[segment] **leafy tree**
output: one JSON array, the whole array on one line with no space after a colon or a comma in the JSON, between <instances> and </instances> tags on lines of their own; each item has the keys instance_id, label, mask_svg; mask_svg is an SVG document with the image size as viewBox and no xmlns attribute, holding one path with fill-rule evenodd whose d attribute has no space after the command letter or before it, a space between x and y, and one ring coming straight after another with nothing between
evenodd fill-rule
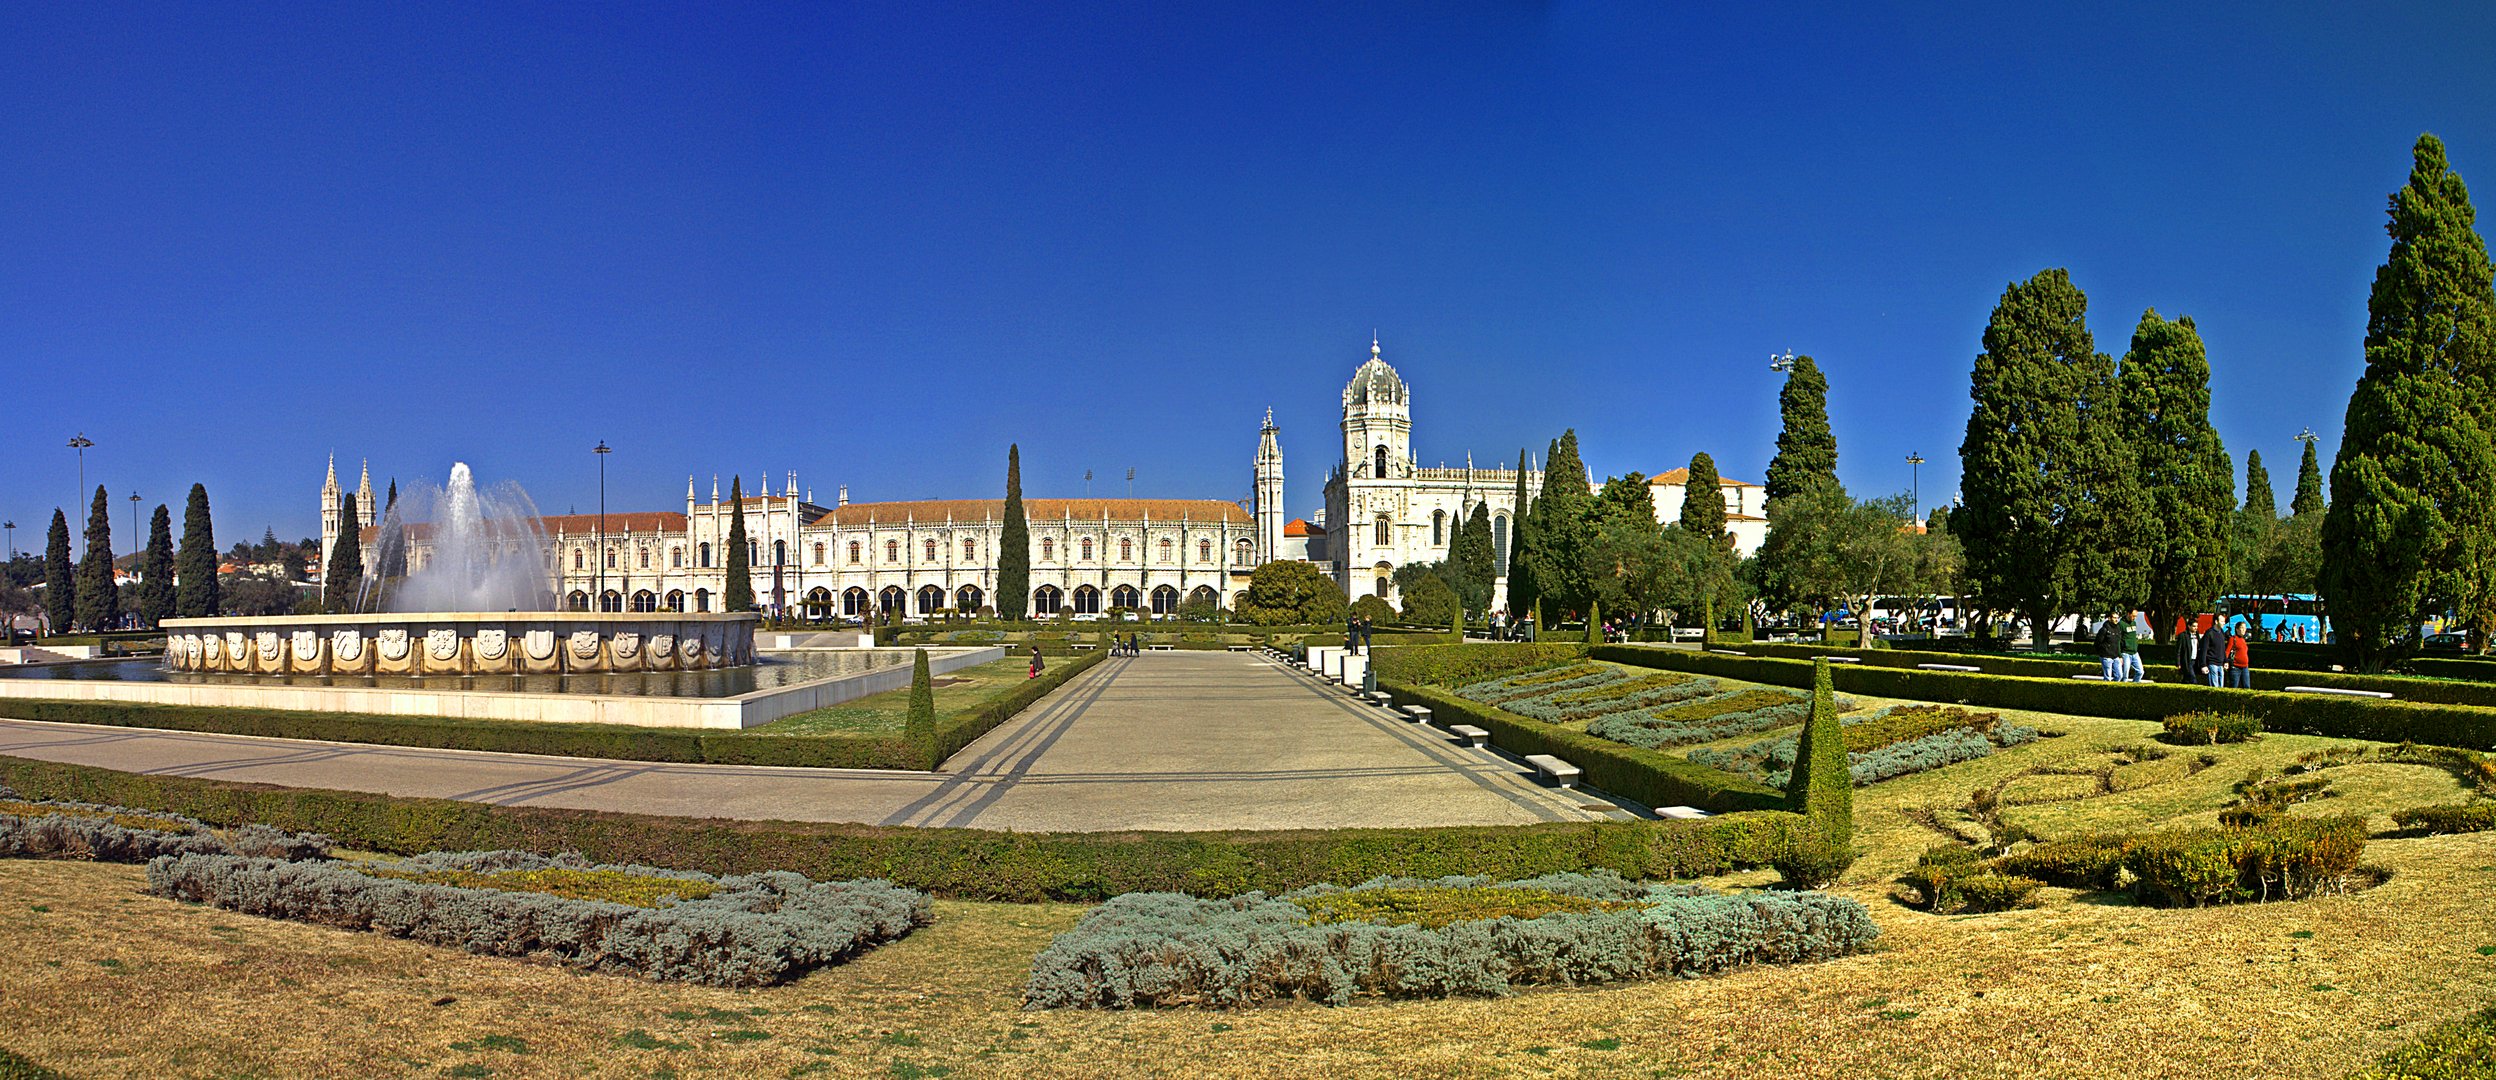
<instances>
[{"instance_id":1,"label":"leafy tree","mask_svg":"<svg viewBox=\"0 0 2496 1080\"><path fill-rule=\"evenodd\" d=\"M744 612L752 610L755 605L741 490L741 476L733 476L731 491L732 512L730 529L726 544L728 548L723 589L723 612Z\"/></svg>"},{"instance_id":2,"label":"leafy tree","mask_svg":"<svg viewBox=\"0 0 2496 1080\"><path fill-rule=\"evenodd\" d=\"M56 508L47 536L45 563L45 607L50 630L54 634L70 633L75 624L77 609L76 603L78 588L71 563L69 534L64 512Z\"/></svg>"},{"instance_id":3,"label":"leafy tree","mask_svg":"<svg viewBox=\"0 0 2496 1080\"><path fill-rule=\"evenodd\" d=\"M1470 617L1480 617L1486 614L1492 603L1497 574L1493 529L1487 503L1477 503L1459 529L1448 561L1451 572L1447 575L1449 583L1458 596L1464 613Z\"/></svg>"},{"instance_id":4,"label":"leafy tree","mask_svg":"<svg viewBox=\"0 0 2496 1080\"><path fill-rule=\"evenodd\" d=\"M1512 619L1520 619L1533 609L1537 598L1528 556L1531 543L1530 509L1531 501L1527 480L1528 455L1521 449L1517 470L1517 485L1509 529L1506 601L1505 608Z\"/></svg>"},{"instance_id":5,"label":"leafy tree","mask_svg":"<svg viewBox=\"0 0 2496 1080\"><path fill-rule=\"evenodd\" d=\"M1837 446L1827 416L1826 400L1828 385L1812 357L1795 357L1779 396L1782 425L1765 479L1765 496L1772 509L1779 500L1816 488L1836 485Z\"/></svg>"},{"instance_id":6,"label":"leafy tree","mask_svg":"<svg viewBox=\"0 0 2496 1080\"><path fill-rule=\"evenodd\" d=\"M2247 514L2275 520L2278 516L2276 499L2271 479L2258 450L2248 450L2246 462L2246 488L2242 509Z\"/></svg>"},{"instance_id":7,"label":"leafy tree","mask_svg":"<svg viewBox=\"0 0 2496 1080\"><path fill-rule=\"evenodd\" d=\"M2262 553L2262 558L2253 574L2250 591L2259 595L2281 596L2314 592L2322 561L2321 537L2322 515L2317 512L2293 516L2278 523Z\"/></svg>"},{"instance_id":8,"label":"leafy tree","mask_svg":"<svg viewBox=\"0 0 2496 1080\"><path fill-rule=\"evenodd\" d=\"M1009 621L1024 620L1031 591L1029 583L1030 543L1019 473L1019 446L1010 444L1003 519L999 542L996 610L1000 618Z\"/></svg>"},{"instance_id":9,"label":"leafy tree","mask_svg":"<svg viewBox=\"0 0 2496 1080\"><path fill-rule=\"evenodd\" d=\"M223 614L247 616L294 614L302 601L310 598L288 580L274 579L258 573L244 572L226 576L220 587L220 599Z\"/></svg>"},{"instance_id":10,"label":"leafy tree","mask_svg":"<svg viewBox=\"0 0 2496 1080\"><path fill-rule=\"evenodd\" d=\"M1633 471L1625 476L1609 478L1597 493L1592 511L1596 524L1611 520L1661 527L1649 480L1643 474Z\"/></svg>"},{"instance_id":11,"label":"leafy tree","mask_svg":"<svg viewBox=\"0 0 2496 1080\"><path fill-rule=\"evenodd\" d=\"M1442 625L1463 618L1461 600L1443 575L1432 573L1422 575L1409 587L1400 587L1404 602L1403 621L1423 625Z\"/></svg>"},{"instance_id":12,"label":"leafy tree","mask_svg":"<svg viewBox=\"0 0 2496 1080\"><path fill-rule=\"evenodd\" d=\"M115 584L110 526L110 504L105 488L99 484L94 495L85 533L85 547L77 572L77 624L91 631L111 630L119 617L118 592Z\"/></svg>"},{"instance_id":13,"label":"leafy tree","mask_svg":"<svg viewBox=\"0 0 2496 1080\"><path fill-rule=\"evenodd\" d=\"M2209 369L2202 342L2189 316L2168 322L2153 310L2143 313L2117 380L2118 447L2131 455L2123 476L2098 484L2099 518L2115 524L2116 534L2103 536L2084 561L2145 562L2146 587L2138 593L2118 590L2092 597L2105 610L2147 609L2153 628L2169 628L2181 614L2210 610L2228 584L2233 487L2232 463L2209 420ZM2145 516L2109 510L2118 488L2127 501L2124 511L2146 507ZM2259 494L2266 508L2271 497L2266 476ZM2258 454L2248 468L2259 469Z\"/></svg>"},{"instance_id":14,"label":"leafy tree","mask_svg":"<svg viewBox=\"0 0 2496 1080\"><path fill-rule=\"evenodd\" d=\"M342 501L342 527L324 566L323 607L329 613L349 613L356 610L364 571L356 495L348 492Z\"/></svg>"},{"instance_id":15,"label":"leafy tree","mask_svg":"<svg viewBox=\"0 0 2496 1080\"><path fill-rule=\"evenodd\" d=\"M1665 531L1650 518L1641 522L1624 512L1597 518L1582 549L1577 576L1586 581L1590 590L1589 608L1625 613L1654 611L1670 603L1682 569L1665 539Z\"/></svg>"},{"instance_id":16,"label":"leafy tree","mask_svg":"<svg viewBox=\"0 0 2496 1080\"><path fill-rule=\"evenodd\" d=\"M2349 666L2376 671L2418 646L2422 620L2449 606L2479 635L2490 625L2491 484L2496 481L2496 448L2491 448L2486 416L2491 388L2491 348L2496 348L2496 291L2492 291L2490 264L2463 181L2448 168L2443 145L2433 135L2421 135L2414 148L2412 173L2389 203L2390 253L2373 280L2364 346L2366 365L2349 402L2321 532L2321 588Z\"/></svg>"},{"instance_id":17,"label":"leafy tree","mask_svg":"<svg viewBox=\"0 0 2496 1080\"><path fill-rule=\"evenodd\" d=\"M1368 619L1373 625L1396 622L1397 614L1392 605L1386 600L1373 594L1363 596L1352 602L1349 609L1349 616Z\"/></svg>"},{"instance_id":18,"label":"leafy tree","mask_svg":"<svg viewBox=\"0 0 2496 1080\"><path fill-rule=\"evenodd\" d=\"M176 569L169 508L160 503L152 516L139 592L139 612L142 625L152 630L174 612L176 599L175 584Z\"/></svg>"},{"instance_id":19,"label":"leafy tree","mask_svg":"<svg viewBox=\"0 0 2496 1080\"><path fill-rule=\"evenodd\" d=\"M189 494L176 573L178 579L177 610L182 617L212 617L220 613L218 562L208 497L203 485L195 483Z\"/></svg>"},{"instance_id":20,"label":"leafy tree","mask_svg":"<svg viewBox=\"0 0 2496 1080\"><path fill-rule=\"evenodd\" d=\"M1249 587L1235 614L1241 622L1259 625L1323 625L1342 623L1349 604L1342 589L1310 563L1294 560L1279 560L1256 567L1251 574Z\"/></svg>"},{"instance_id":21,"label":"leafy tree","mask_svg":"<svg viewBox=\"0 0 2496 1080\"><path fill-rule=\"evenodd\" d=\"M2088 486L2103 464L2086 412L2112 361L2097 352L2085 323L2086 299L2059 267L2009 285L1991 315L1971 376L1973 407L1962 446L1961 504L1949 517L1950 530L1964 545L1967 581L1984 608L2025 614L2041 646L2048 641L2053 620L2075 593L2075 564L2089 536Z\"/></svg>"},{"instance_id":22,"label":"leafy tree","mask_svg":"<svg viewBox=\"0 0 2496 1080\"><path fill-rule=\"evenodd\" d=\"M1870 645L1872 602L1878 597L1919 591L1917 553L1907 525L1907 499L1904 495L1871 502L1853 501L1840 487L1810 489L1789 499L1773 511L1770 531L1759 558L1770 595L1822 609L1843 603L1858 618L1859 643Z\"/></svg>"},{"instance_id":23,"label":"leafy tree","mask_svg":"<svg viewBox=\"0 0 2496 1080\"><path fill-rule=\"evenodd\" d=\"M1579 455L1573 428L1552 443L1546 463L1543 488L1531 508L1530 547L1526 554L1537 600L1563 613L1584 611L1592 598L1591 585L1583 570L1584 551L1591 535L1594 497Z\"/></svg>"},{"instance_id":24,"label":"leafy tree","mask_svg":"<svg viewBox=\"0 0 2496 1080\"><path fill-rule=\"evenodd\" d=\"M2303 515L2319 513L2326 509L2321 472L2314 443L2308 440L2304 445L2295 492L2291 505L2292 515Z\"/></svg>"}]
</instances>

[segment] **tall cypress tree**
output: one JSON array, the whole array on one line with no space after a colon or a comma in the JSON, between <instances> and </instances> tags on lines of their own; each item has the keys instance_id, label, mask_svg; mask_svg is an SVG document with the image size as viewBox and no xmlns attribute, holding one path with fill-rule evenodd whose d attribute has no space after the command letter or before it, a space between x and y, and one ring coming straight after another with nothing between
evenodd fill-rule
<instances>
[{"instance_id":1,"label":"tall cypress tree","mask_svg":"<svg viewBox=\"0 0 2496 1080\"><path fill-rule=\"evenodd\" d=\"M2058 267L2008 286L1990 317L1970 378L1973 407L1962 445L1961 507L1951 514L1950 529L1964 544L1966 578L1987 609L2025 614L2040 646L2048 640L2052 621L2072 595L2076 544L2087 516L2086 493L2099 455L2091 448L2084 404L2109 360L2097 352L2085 323L2086 298Z\"/></svg>"},{"instance_id":2,"label":"tall cypress tree","mask_svg":"<svg viewBox=\"0 0 2496 1080\"><path fill-rule=\"evenodd\" d=\"M1528 555L1531 542L1530 513L1532 501L1527 481L1527 452L1521 449L1517 470L1517 485L1509 527L1505 609L1511 622L1520 620L1533 610L1536 597Z\"/></svg>"},{"instance_id":3,"label":"tall cypress tree","mask_svg":"<svg viewBox=\"0 0 2496 1080\"><path fill-rule=\"evenodd\" d=\"M356 493L344 495L342 506L342 526L331 551L326 553L323 592L325 610L331 613L350 613L355 611L364 572L358 517L359 508Z\"/></svg>"},{"instance_id":4,"label":"tall cypress tree","mask_svg":"<svg viewBox=\"0 0 2496 1080\"><path fill-rule=\"evenodd\" d=\"M77 599L76 618L79 625L90 631L110 630L120 616L118 591L115 583L110 526L110 505L106 489L99 484L94 495L85 533L83 555L77 571Z\"/></svg>"},{"instance_id":5,"label":"tall cypress tree","mask_svg":"<svg viewBox=\"0 0 2496 1080\"><path fill-rule=\"evenodd\" d=\"M1784 498L1811 489L1836 485L1837 449L1826 410L1827 382L1811 357L1795 357L1779 396L1781 424L1776 453L1769 465L1765 477L1765 498L1771 507Z\"/></svg>"},{"instance_id":6,"label":"tall cypress tree","mask_svg":"<svg viewBox=\"0 0 2496 1080\"><path fill-rule=\"evenodd\" d=\"M741 476L732 478L731 498L732 512L730 531L727 540L726 579L723 589L723 610L729 612L745 612L753 608L755 603L751 577L747 535L742 507Z\"/></svg>"},{"instance_id":7,"label":"tall cypress tree","mask_svg":"<svg viewBox=\"0 0 2496 1080\"><path fill-rule=\"evenodd\" d=\"M2234 487L2232 462L2209 419L2209 368L2203 344L2189 316L2168 322L2152 310L2144 312L2123 362L2117 385L2117 429L2111 446L2121 460L2113 475L2101 477L2093 494L2098 520L2110 529L2091 543L2082 561L2146 571L2136 592L2129 582L2117 582L2096 598L2103 609L2125 611L2144 606L2162 634L2179 615L2210 610L2228 583ZM2267 506L2270 495L2265 477L2261 496Z\"/></svg>"},{"instance_id":8,"label":"tall cypress tree","mask_svg":"<svg viewBox=\"0 0 2496 1080\"><path fill-rule=\"evenodd\" d=\"M74 628L77 613L77 586L70 555L69 533L64 512L56 508L47 536L45 563L46 614L53 634L67 634Z\"/></svg>"},{"instance_id":9,"label":"tall cypress tree","mask_svg":"<svg viewBox=\"0 0 2496 1080\"><path fill-rule=\"evenodd\" d=\"M2373 672L2417 646L2422 620L2449 606L2481 637L2490 615L2490 483L2496 480L2496 457L2487 432L2491 347L2496 345L2496 292L2484 243L2473 227L2474 213L2461 177L2449 170L2441 141L2423 134L2413 148L2413 172L2389 202L2390 253L2373 280L2364 346L2366 365L2347 407L2343 437L2331 473L2332 500L2322 521L2320 587L2349 665Z\"/></svg>"},{"instance_id":10,"label":"tall cypress tree","mask_svg":"<svg viewBox=\"0 0 2496 1080\"><path fill-rule=\"evenodd\" d=\"M2304 448L2291 509L2292 514L2298 516L2322 512L2326 507L2323 491L2323 482L2315 445L2312 441L2306 441Z\"/></svg>"},{"instance_id":11,"label":"tall cypress tree","mask_svg":"<svg viewBox=\"0 0 2496 1080\"><path fill-rule=\"evenodd\" d=\"M399 498L394 477L389 481L383 510L375 519L386 532L376 538L378 562L376 576L387 581L403 578L407 575L407 546L404 525L391 522Z\"/></svg>"},{"instance_id":12,"label":"tall cypress tree","mask_svg":"<svg viewBox=\"0 0 2496 1080\"><path fill-rule=\"evenodd\" d=\"M1486 503L1477 502L1458 530L1450 557L1454 585L1466 616L1479 617L1486 613L1493 600L1492 593L1496 577L1496 554L1491 520Z\"/></svg>"},{"instance_id":13,"label":"tall cypress tree","mask_svg":"<svg viewBox=\"0 0 2496 1080\"><path fill-rule=\"evenodd\" d=\"M999 618L1010 621L1020 621L1025 617L1030 596L1030 542L1019 473L1019 446L1010 444L1003 518L999 541L996 610Z\"/></svg>"},{"instance_id":14,"label":"tall cypress tree","mask_svg":"<svg viewBox=\"0 0 2496 1080\"><path fill-rule=\"evenodd\" d=\"M1586 579L1582 556L1591 533L1594 496L1579 455L1573 428L1552 443L1545 465L1543 486L1531 509L1530 546L1527 557L1536 596L1546 610L1562 613L1585 612L1593 597Z\"/></svg>"},{"instance_id":15,"label":"tall cypress tree","mask_svg":"<svg viewBox=\"0 0 2496 1080\"><path fill-rule=\"evenodd\" d=\"M181 617L212 617L219 613L218 551L214 540L209 501L203 485L195 483L189 494L176 572L178 579L176 610Z\"/></svg>"},{"instance_id":16,"label":"tall cypress tree","mask_svg":"<svg viewBox=\"0 0 2496 1080\"><path fill-rule=\"evenodd\" d=\"M2246 481L2245 496L2242 508L2245 513L2260 519L2276 520L2278 516L2274 487L2257 448L2248 452L2246 463Z\"/></svg>"},{"instance_id":17,"label":"tall cypress tree","mask_svg":"<svg viewBox=\"0 0 2496 1080\"><path fill-rule=\"evenodd\" d=\"M169 508L160 503L152 516L139 594L140 620L145 627L153 629L174 612L176 570Z\"/></svg>"},{"instance_id":18,"label":"tall cypress tree","mask_svg":"<svg viewBox=\"0 0 2496 1080\"><path fill-rule=\"evenodd\" d=\"M1733 539L1726 527L1727 514L1720 477L1711 456L1703 451L1694 455L1687 471L1678 522L1683 530L1708 542L1708 551L1719 561L1729 564L1733 556ZM1702 599L1703 634L1711 641L1716 637L1715 592L1709 589ZM1714 581L1721 575L1711 572L1704 580Z\"/></svg>"}]
</instances>

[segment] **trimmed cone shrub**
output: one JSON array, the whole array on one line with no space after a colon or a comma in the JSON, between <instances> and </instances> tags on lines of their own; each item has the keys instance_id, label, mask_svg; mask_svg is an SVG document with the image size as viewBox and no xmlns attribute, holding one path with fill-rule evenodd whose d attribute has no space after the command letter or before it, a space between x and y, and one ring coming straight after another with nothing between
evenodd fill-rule
<instances>
[{"instance_id":1,"label":"trimmed cone shrub","mask_svg":"<svg viewBox=\"0 0 2496 1080\"><path fill-rule=\"evenodd\" d=\"M936 722L932 683L927 652L923 648L914 650L913 672L904 735L913 744L932 756L935 742ZM932 768L941 762L930 761L926 767Z\"/></svg>"}]
</instances>

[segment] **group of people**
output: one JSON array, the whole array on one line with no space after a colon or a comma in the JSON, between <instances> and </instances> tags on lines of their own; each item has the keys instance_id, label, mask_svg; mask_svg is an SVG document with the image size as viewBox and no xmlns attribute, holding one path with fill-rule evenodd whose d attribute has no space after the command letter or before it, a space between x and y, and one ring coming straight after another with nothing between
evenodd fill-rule
<instances>
[{"instance_id":1,"label":"group of people","mask_svg":"<svg viewBox=\"0 0 2496 1080\"><path fill-rule=\"evenodd\" d=\"M1530 612L1512 622L1505 611L1494 611L1490 618L1490 632L1493 640L1531 642L1535 640L1535 622Z\"/></svg>"},{"instance_id":2,"label":"group of people","mask_svg":"<svg viewBox=\"0 0 2496 1080\"><path fill-rule=\"evenodd\" d=\"M1348 619L1345 646L1347 650L1363 653L1367 652L1374 638L1374 628L1371 619L1356 616Z\"/></svg>"},{"instance_id":3,"label":"group of people","mask_svg":"<svg viewBox=\"0 0 2496 1080\"><path fill-rule=\"evenodd\" d=\"M2182 682L2209 686L2251 689L2249 640L2244 622L2227 624L2212 616L2206 625L2196 629L2197 621L2180 622L2176 636L2177 660ZM2102 679L2111 682L2138 682L2147 679L2139 651L2140 640L2151 635L2147 622L2139 611L2107 615L2094 631L2093 641L2102 666Z\"/></svg>"},{"instance_id":4,"label":"group of people","mask_svg":"<svg viewBox=\"0 0 2496 1080\"><path fill-rule=\"evenodd\" d=\"M1122 638L1113 634L1109 640L1110 656L1140 656L1140 641L1138 635L1130 634Z\"/></svg>"}]
</instances>

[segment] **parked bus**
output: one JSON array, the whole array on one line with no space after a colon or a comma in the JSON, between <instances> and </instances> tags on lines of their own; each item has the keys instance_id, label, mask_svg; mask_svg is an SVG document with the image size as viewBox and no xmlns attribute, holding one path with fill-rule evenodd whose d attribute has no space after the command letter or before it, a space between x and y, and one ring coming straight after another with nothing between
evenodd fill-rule
<instances>
[{"instance_id":1,"label":"parked bus","mask_svg":"<svg viewBox=\"0 0 2496 1080\"><path fill-rule=\"evenodd\" d=\"M2322 622L2323 609L2321 601L2313 594L2292 593L2283 595L2233 595L2222 597L2219 602L2219 614L2231 623L2241 620L2262 629L2260 636L2279 641L2320 642L2324 640Z\"/></svg>"}]
</instances>

